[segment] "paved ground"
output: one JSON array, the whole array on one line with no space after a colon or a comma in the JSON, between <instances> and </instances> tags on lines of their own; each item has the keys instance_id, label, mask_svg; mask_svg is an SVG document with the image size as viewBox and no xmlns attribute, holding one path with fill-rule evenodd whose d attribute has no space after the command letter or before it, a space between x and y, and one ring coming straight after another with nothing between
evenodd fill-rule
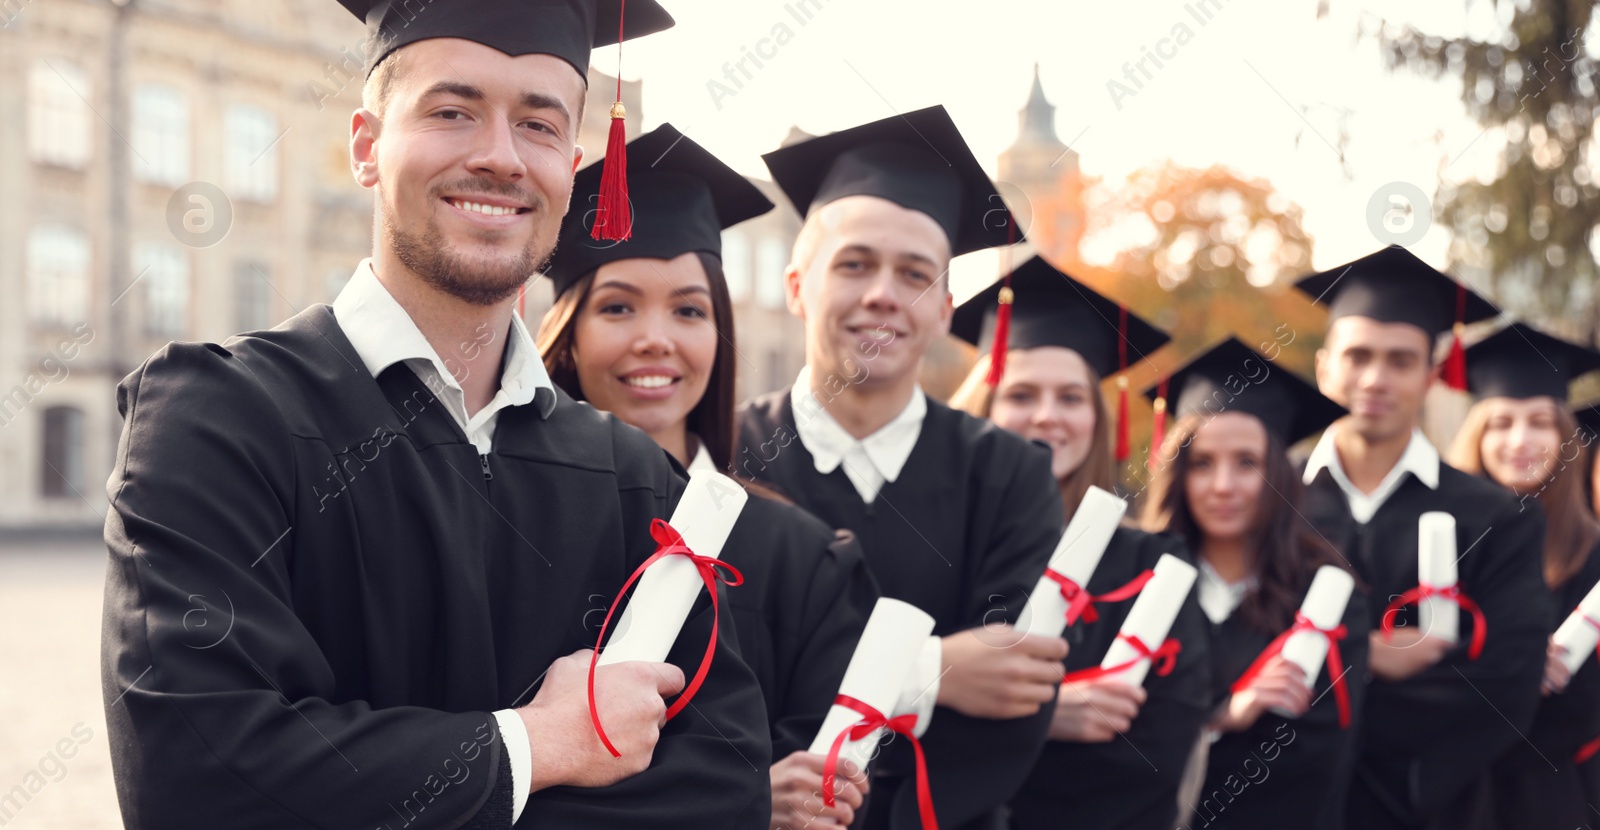
<instances>
[{"instance_id":1,"label":"paved ground","mask_svg":"<svg viewBox=\"0 0 1600 830\"><path fill-rule=\"evenodd\" d=\"M28 830L96 830L120 827L107 748L98 664L102 584L106 554L98 539L87 538L79 542L0 542L0 827ZM14 801L6 801L7 792L17 795Z\"/></svg>"}]
</instances>

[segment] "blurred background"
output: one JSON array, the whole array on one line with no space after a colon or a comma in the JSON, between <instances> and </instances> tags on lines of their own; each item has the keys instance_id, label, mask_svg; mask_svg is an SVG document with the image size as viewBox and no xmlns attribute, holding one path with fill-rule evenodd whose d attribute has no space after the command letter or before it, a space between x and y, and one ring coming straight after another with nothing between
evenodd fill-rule
<instances>
[{"instance_id":1,"label":"blurred background","mask_svg":"<svg viewBox=\"0 0 1600 830\"><path fill-rule=\"evenodd\" d=\"M803 361L800 324L783 310L781 276L800 220L764 176L759 155L788 142L942 102L1019 216L1029 242L1019 250L965 256L951 267L957 303L1035 251L1176 336L1133 376L1135 389L1226 332L1280 345L1288 368L1310 370L1324 314L1286 286L1296 277L1399 243L1490 297L1504 311L1556 334L1593 343L1600 334L1594 122L1600 38L1589 32L1594 3L1581 0L1288 0L1152 0L1137 4L928 0L750 0L738 4L665 0L676 29L594 55L583 143L591 160L603 152L607 107L620 74L632 134L669 121L765 188L780 209L726 232L724 264L735 301L742 397L786 386ZM170 340L221 341L332 300L371 245L372 195L353 183L346 154L351 112L361 104L364 28L332 0L0 0L0 827L94 828L119 826L106 751L97 661L105 488L121 427L115 384ZM973 356L951 341L930 354L923 381L935 396L953 391ZM1450 431L1464 404L1442 388L1429 400L1429 428ZM542 278L530 289L527 317L534 326L550 299ZM1134 396L1137 442L1149 410Z\"/></svg>"}]
</instances>

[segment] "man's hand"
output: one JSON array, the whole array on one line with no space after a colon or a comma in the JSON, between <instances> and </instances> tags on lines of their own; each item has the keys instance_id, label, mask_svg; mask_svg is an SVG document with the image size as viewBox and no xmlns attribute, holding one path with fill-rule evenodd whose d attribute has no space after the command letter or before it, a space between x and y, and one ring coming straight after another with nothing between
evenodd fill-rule
<instances>
[{"instance_id":1,"label":"man's hand","mask_svg":"<svg viewBox=\"0 0 1600 830\"><path fill-rule=\"evenodd\" d=\"M844 827L852 823L870 787L867 777L849 760L841 758L834 781L835 807L825 807L822 794L822 778L825 756L797 751L771 766L772 809L769 830L796 830L807 827Z\"/></svg>"},{"instance_id":2,"label":"man's hand","mask_svg":"<svg viewBox=\"0 0 1600 830\"><path fill-rule=\"evenodd\" d=\"M1051 699L1063 674L1061 662L1068 653L1067 643L1062 638L1020 634L1008 625L989 628L972 629L942 638L942 675L937 702L971 717L1000 720L1024 717L1034 714Z\"/></svg>"},{"instance_id":3,"label":"man's hand","mask_svg":"<svg viewBox=\"0 0 1600 830\"><path fill-rule=\"evenodd\" d=\"M1385 638L1381 631L1372 631L1369 635L1370 649L1369 666L1374 676L1387 681L1402 681L1412 677L1440 661L1453 646L1449 642L1437 637L1427 635L1417 629L1395 629L1391 637Z\"/></svg>"},{"instance_id":4,"label":"man's hand","mask_svg":"<svg viewBox=\"0 0 1600 830\"><path fill-rule=\"evenodd\" d=\"M1053 740L1084 743L1100 743L1112 741L1118 734L1128 731L1148 696L1144 689L1113 678L1102 677L1094 679L1061 684L1049 730L1049 738Z\"/></svg>"},{"instance_id":5,"label":"man's hand","mask_svg":"<svg viewBox=\"0 0 1600 830\"><path fill-rule=\"evenodd\" d=\"M1552 638L1547 647L1547 661L1544 676L1541 685L1541 695L1546 696L1563 692L1570 681L1571 675L1566 666L1563 659L1567 652L1565 648L1556 644Z\"/></svg>"},{"instance_id":6,"label":"man's hand","mask_svg":"<svg viewBox=\"0 0 1600 830\"><path fill-rule=\"evenodd\" d=\"M1221 713L1212 724L1214 729L1227 732L1242 732L1253 726L1262 714L1269 709L1277 709L1289 713L1291 717L1301 717L1311 705L1311 691L1307 686L1305 673L1300 666L1277 655L1272 658L1247 688L1233 694Z\"/></svg>"},{"instance_id":7,"label":"man's hand","mask_svg":"<svg viewBox=\"0 0 1600 830\"><path fill-rule=\"evenodd\" d=\"M611 742L622 755L614 759L601 742L591 721L587 699L587 674L591 651L582 650L561 658L551 665L540 691L528 705L516 710L525 723L532 751L532 779L529 793L553 786L604 787L620 781L649 768L667 707L663 698L680 692L686 685L682 670L665 663L629 662L597 667L594 682L597 712Z\"/></svg>"}]
</instances>

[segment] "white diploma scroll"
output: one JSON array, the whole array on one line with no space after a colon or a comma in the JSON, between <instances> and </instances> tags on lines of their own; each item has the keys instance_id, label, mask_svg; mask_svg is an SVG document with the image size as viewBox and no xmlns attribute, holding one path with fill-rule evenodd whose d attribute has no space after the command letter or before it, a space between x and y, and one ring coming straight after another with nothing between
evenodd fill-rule
<instances>
[{"instance_id":1,"label":"white diploma scroll","mask_svg":"<svg viewBox=\"0 0 1600 830\"><path fill-rule=\"evenodd\" d=\"M1136 637L1150 649L1158 649L1166 639L1173 623L1195 582L1197 573L1195 568L1182 560L1169 554L1163 554L1153 569L1154 575L1134 602L1120 630L1120 634ZM1120 636L1112 644L1101 664L1104 669L1136 659L1140 654ZM1150 667L1151 660L1140 660L1114 676L1123 682L1137 686L1142 684Z\"/></svg>"},{"instance_id":2,"label":"white diploma scroll","mask_svg":"<svg viewBox=\"0 0 1600 830\"><path fill-rule=\"evenodd\" d=\"M1354 587L1353 577L1344 569L1331 565L1325 565L1319 568L1301 606L1301 613L1319 629L1332 630L1340 625ZM1330 643L1327 636L1317 631L1301 630L1292 635L1284 644L1280 655L1287 661L1296 664L1304 671L1307 687L1312 688L1325 667ZM1274 713L1291 718L1288 713L1273 709Z\"/></svg>"},{"instance_id":3,"label":"white diploma scroll","mask_svg":"<svg viewBox=\"0 0 1600 830\"><path fill-rule=\"evenodd\" d=\"M664 662L705 585L695 564L680 556L668 556L650 566L641 577L597 663L602 666L628 661ZM699 555L717 559L749 496L733 479L710 470L694 472L669 523L679 532L689 549Z\"/></svg>"},{"instance_id":4,"label":"white diploma scroll","mask_svg":"<svg viewBox=\"0 0 1600 830\"><path fill-rule=\"evenodd\" d=\"M1127 508L1127 502L1100 488L1091 486L1086 492L1050 558L1049 568L1072 580L1085 590ZM1060 637L1066 626L1065 615L1069 605L1062 596L1059 584L1045 577L1041 576L1029 599L1019 625L1026 633L1054 637Z\"/></svg>"},{"instance_id":5,"label":"white diploma scroll","mask_svg":"<svg viewBox=\"0 0 1600 830\"><path fill-rule=\"evenodd\" d=\"M1596 583L1586 595L1577 609L1569 615L1553 636L1554 642L1567 650L1562 660L1569 672L1576 673L1600 643L1600 629L1583 617L1587 616L1591 620L1600 621L1600 583Z\"/></svg>"},{"instance_id":6,"label":"white diploma scroll","mask_svg":"<svg viewBox=\"0 0 1600 830\"><path fill-rule=\"evenodd\" d=\"M1419 518L1418 535L1418 567L1420 584L1442 589L1455 586L1458 580L1457 567L1456 523L1453 515L1439 510L1422 514ZM1459 643L1460 606L1446 598L1430 597L1419 602L1419 626L1423 634L1439 638L1453 644Z\"/></svg>"},{"instance_id":7,"label":"white diploma scroll","mask_svg":"<svg viewBox=\"0 0 1600 830\"><path fill-rule=\"evenodd\" d=\"M892 719L902 689L934 627L934 618L909 603L888 598L879 598L860 638L841 682L839 694L855 698ZM826 756L838 735L862 719L862 715L855 710L835 704L831 707L808 752ZM848 759L863 771L875 751L881 733L881 728L858 740L844 742L839 758Z\"/></svg>"}]
</instances>

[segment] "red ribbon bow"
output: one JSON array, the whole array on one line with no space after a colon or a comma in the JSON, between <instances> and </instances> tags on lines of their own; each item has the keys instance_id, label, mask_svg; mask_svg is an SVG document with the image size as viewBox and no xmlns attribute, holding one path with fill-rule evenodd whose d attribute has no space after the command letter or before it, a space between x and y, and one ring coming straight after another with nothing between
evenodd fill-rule
<instances>
[{"instance_id":1,"label":"red ribbon bow","mask_svg":"<svg viewBox=\"0 0 1600 830\"><path fill-rule=\"evenodd\" d=\"M910 740L916 759L917 795L923 830L937 830L937 823L929 785L923 748L913 731L918 718L915 714L901 715L890 719L868 704L847 695L838 694L833 704L848 708L862 715L862 719L840 732L833 741L824 764L822 786L824 802L827 807L834 807L834 785L840 753L846 740L860 740L883 728L902 735Z\"/></svg>"},{"instance_id":2,"label":"red ribbon bow","mask_svg":"<svg viewBox=\"0 0 1600 830\"><path fill-rule=\"evenodd\" d=\"M678 531L663 519L654 518L651 527L651 535L657 542L657 550L632 573L609 608L595 645L588 674L588 701L591 718L597 734L608 751L615 757L622 756L608 738L600 722L594 692L594 677L601 646L610 622L622 598L650 566L668 556L679 555L686 557L695 565L709 593L713 610L712 627L706 650L695 675L677 699L667 710L665 719L670 720L688 705L703 683L713 660L718 636L719 600L715 584L720 581L732 588L743 583L742 574L733 566L717 559L696 554L687 547ZM726 576L718 572L718 568L727 570Z\"/></svg>"},{"instance_id":3,"label":"red ribbon bow","mask_svg":"<svg viewBox=\"0 0 1600 830\"><path fill-rule=\"evenodd\" d=\"M1486 618L1477 603L1460 591L1459 585L1440 587L1425 584L1421 584L1401 594L1387 606L1382 618L1381 630L1386 641L1391 635L1395 626L1395 616L1402 607L1430 598L1441 598L1449 600L1470 613L1474 622L1474 629L1468 653L1469 659L1476 660L1481 654L1486 636Z\"/></svg>"},{"instance_id":4,"label":"red ribbon bow","mask_svg":"<svg viewBox=\"0 0 1600 830\"><path fill-rule=\"evenodd\" d=\"M1166 676L1171 674L1175 667L1176 658L1181 651L1181 643L1175 638L1169 638L1156 649L1152 650L1137 636L1119 632L1116 638L1129 644L1138 653L1135 657L1123 662L1109 667L1095 666L1066 674L1062 679L1061 684L1090 680L1112 675L1127 669L1145 660L1150 660L1155 666L1155 673L1159 676Z\"/></svg>"},{"instance_id":5,"label":"red ribbon bow","mask_svg":"<svg viewBox=\"0 0 1600 830\"><path fill-rule=\"evenodd\" d=\"M1112 591L1097 595L1092 595L1075 581L1051 568L1047 568L1043 577L1059 585L1061 597L1069 604L1065 615L1067 627L1074 625L1080 618L1087 622L1096 622L1099 617L1095 604L1123 601L1137 595L1153 576L1153 570L1147 569L1122 586Z\"/></svg>"},{"instance_id":6,"label":"red ribbon bow","mask_svg":"<svg viewBox=\"0 0 1600 830\"><path fill-rule=\"evenodd\" d=\"M1280 654L1289 639L1295 634L1302 631L1315 631L1328 639L1328 650L1326 656L1326 668L1332 683L1339 712L1339 721L1341 728L1348 728L1350 721L1350 705L1338 643L1347 636L1347 629L1343 624L1331 629L1321 628L1297 610L1293 625L1274 639L1231 687L1231 692L1238 693L1250 686L1273 657Z\"/></svg>"}]
</instances>

